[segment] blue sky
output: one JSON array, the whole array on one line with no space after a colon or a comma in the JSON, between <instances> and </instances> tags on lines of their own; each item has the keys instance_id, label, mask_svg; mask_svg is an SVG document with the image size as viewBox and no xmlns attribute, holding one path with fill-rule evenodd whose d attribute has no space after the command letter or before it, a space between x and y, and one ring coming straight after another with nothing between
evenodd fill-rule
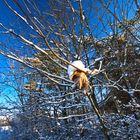
<instances>
[{"instance_id":1,"label":"blue sky","mask_svg":"<svg viewBox=\"0 0 140 140\"><path fill-rule=\"evenodd\" d=\"M8 59L0 54L0 107L2 104L7 105L7 101L5 99L6 96L9 96L12 100L15 99L15 94L16 96L14 89L10 88L12 87L7 86L2 83L3 82L6 80L8 80L6 76L8 74L9 70L9 60L6 60ZM1 22L7 26L9 27L11 23L12 24L16 19L16 18L6 6L3 2L4 1L0 0L0 22ZM8 39L4 36L6 35L0 34L0 42L6 42L7 40Z\"/></svg>"}]
</instances>

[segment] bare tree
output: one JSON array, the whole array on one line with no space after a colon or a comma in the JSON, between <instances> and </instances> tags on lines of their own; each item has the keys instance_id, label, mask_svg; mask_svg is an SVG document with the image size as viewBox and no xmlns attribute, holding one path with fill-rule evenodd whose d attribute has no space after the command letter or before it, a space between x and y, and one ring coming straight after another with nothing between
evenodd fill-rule
<instances>
[{"instance_id":1,"label":"bare tree","mask_svg":"<svg viewBox=\"0 0 140 140\"><path fill-rule=\"evenodd\" d=\"M129 0L125 1L121 0L110 1L100 0L96 1L90 0L86 1L50 0L46 2L31 0L32 1L26 0L19 1L13 0L11 4L4 0L3 1L11 11L11 13L15 14L18 20L21 24L19 28L17 27L18 23L10 27L2 22L0 24L3 36L9 37L9 44L1 41L0 53L5 56L20 63L22 67L27 70L22 78L26 81L20 90L19 98L22 104L23 109L21 114L18 114L20 119L18 123L25 124L23 127L25 131L22 132L22 128L19 132L24 137L31 139L44 138L44 139L49 137L61 139L76 137L79 138L89 133L89 138L93 139L101 129L104 135L101 134L95 139L103 139L103 135L105 139L117 136L117 133L111 131L111 126L108 125L110 121L105 114L107 112L114 112L120 114L118 115L133 113L137 119L139 119L137 114L140 101L139 91L140 93L140 79L139 62L140 48L139 21L140 15L139 2L136 0ZM97 75L89 74L90 87L88 91L88 96L84 95L82 90L72 90L73 82L68 77L67 70L67 66L70 65L80 70L71 63L73 60L80 60L91 70L97 68L101 69ZM92 128L95 123L96 128ZM58 137L60 132L62 134ZM14 40L14 46L12 43ZM46 121L49 123L44 123Z\"/></svg>"}]
</instances>

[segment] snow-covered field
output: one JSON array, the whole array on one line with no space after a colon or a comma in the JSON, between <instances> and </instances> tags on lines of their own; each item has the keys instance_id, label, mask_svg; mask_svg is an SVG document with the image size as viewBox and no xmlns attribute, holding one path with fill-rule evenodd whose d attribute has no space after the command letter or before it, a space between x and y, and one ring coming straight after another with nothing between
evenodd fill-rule
<instances>
[{"instance_id":1,"label":"snow-covered field","mask_svg":"<svg viewBox=\"0 0 140 140\"><path fill-rule=\"evenodd\" d=\"M4 127L0 127L0 140L11 140L11 128L8 126L2 126Z\"/></svg>"}]
</instances>

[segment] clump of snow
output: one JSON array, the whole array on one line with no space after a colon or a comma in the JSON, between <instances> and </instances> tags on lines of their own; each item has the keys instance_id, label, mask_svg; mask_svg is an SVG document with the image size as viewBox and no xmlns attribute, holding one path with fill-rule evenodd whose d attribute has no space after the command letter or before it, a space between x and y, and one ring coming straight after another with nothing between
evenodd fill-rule
<instances>
[{"instance_id":1,"label":"clump of snow","mask_svg":"<svg viewBox=\"0 0 140 140\"><path fill-rule=\"evenodd\" d=\"M84 71L87 71L89 69L85 68L85 66L81 60L77 60L73 62L72 63L73 66L69 65L68 68L68 73L69 77L71 77L73 73L78 69L74 68L76 67L80 69ZM75 67L73 67L74 65Z\"/></svg>"},{"instance_id":2,"label":"clump of snow","mask_svg":"<svg viewBox=\"0 0 140 140\"><path fill-rule=\"evenodd\" d=\"M0 126L2 132L3 131L9 131L7 130L11 131L11 127L9 126L2 126L1 128Z\"/></svg>"}]
</instances>

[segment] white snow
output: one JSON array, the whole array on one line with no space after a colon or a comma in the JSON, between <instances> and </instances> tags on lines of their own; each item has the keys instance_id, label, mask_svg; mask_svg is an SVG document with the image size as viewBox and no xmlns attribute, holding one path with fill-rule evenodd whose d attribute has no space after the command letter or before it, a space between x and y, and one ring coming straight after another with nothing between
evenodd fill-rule
<instances>
[{"instance_id":1,"label":"white snow","mask_svg":"<svg viewBox=\"0 0 140 140\"><path fill-rule=\"evenodd\" d=\"M11 127L9 126L4 126L0 127L2 131L6 131L4 130L8 131L6 130L11 130Z\"/></svg>"},{"instance_id":2,"label":"white snow","mask_svg":"<svg viewBox=\"0 0 140 140\"><path fill-rule=\"evenodd\" d=\"M73 62L72 61L72 65L76 66L74 67L73 66L69 65L68 68L68 74L70 78L72 75L76 70L76 68L74 68L76 67L80 69L84 71L87 71L89 69L85 68L85 66L81 60L77 60Z\"/></svg>"}]
</instances>

